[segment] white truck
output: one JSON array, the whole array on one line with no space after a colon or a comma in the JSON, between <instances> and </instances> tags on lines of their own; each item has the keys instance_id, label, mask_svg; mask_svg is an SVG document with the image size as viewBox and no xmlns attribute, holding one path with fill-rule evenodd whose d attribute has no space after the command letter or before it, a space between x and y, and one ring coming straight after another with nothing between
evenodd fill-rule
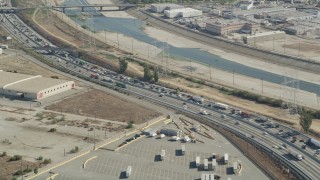
<instances>
[{"instance_id":1,"label":"white truck","mask_svg":"<svg viewBox=\"0 0 320 180\"><path fill-rule=\"evenodd\" d=\"M221 103L215 103L214 106L215 107L223 110L227 110L228 109L228 105Z\"/></svg>"},{"instance_id":2,"label":"white truck","mask_svg":"<svg viewBox=\"0 0 320 180\"><path fill-rule=\"evenodd\" d=\"M200 156L197 156L196 159L196 167L199 167L200 165Z\"/></svg>"},{"instance_id":3,"label":"white truck","mask_svg":"<svg viewBox=\"0 0 320 180\"><path fill-rule=\"evenodd\" d=\"M216 169L217 163L216 159L212 159L212 168L214 171L215 167Z\"/></svg>"},{"instance_id":4,"label":"white truck","mask_svg":"<svg viewBox=\"0 0 320 180\"><path fill-rule=\"evenodd\" d=\"M208 114L206 110L201 108L200 110L200 114L204 115L208 115Z\"/></svg>"},{"instance_id":5,"label":"white truck","mask_svg":"<svg viewBox=\"0 0 320 180\"><path fill-rule=\"evenodd\" d=\"M0 48L4 49L8 49L8 45L2 44L1 43Z\"/></svg>"},{"instance_id":6,"label":"white truck","mask_svg":"<svg viewBox=\"0 0 320 180\"><path fill-rule=\"evenodd\" d=\"M233 164L233 170L234 174L237 174L238 172L238 164L239 163L235 162Z\"/></svg>"},{"instance_id":7,"label":"white truck","mask_svg":"<svg viewBox=\"0 0 320 180\"><path fill-rule=\"evenodd\" d=\"M228 154L226 152L224 155L224 163L227 164L228 162Z\"/></svg>"},{"instance_id":8,"label":"white truck","mask_svg":"<svg viewBox=\"0 0 320 180\"><path fill-rule=\"evenodd\" d=\"M290 149L288 149L288 153L297 159L297 160L301 161L302 159L302 155Z\"/></svg>"},{"instance_id":9,"label":"white truck","mask_svg":"<svg viewBox=\"0 0 320 180\"><path fill-rule=\"evenodd\" d=\"M209 168L209 166L208 159L204 159L204 170L208 170Z\"/></svg>"},{"instance_id":10,"label":"white truck","mask_svg":"<svg viewBox=\"0 0 320 180\"><path fill-rule=\"evenodd\" d=\"M163 161L165 157L165 150L161 150L160 158L162 162Z\"/></svg>"},{"instance_id":11,"label":"white truck","mask_svg":"<svg viewBox=\"0 0 320 180\"><path fill-rule=\"evenodd\" d=\"M126 172L126 176L128 179L130 175L132 170L132 166L128 166Z\"/></svg>"},{"instance_id":12,"label":"white truck","mask_svg":"<svg viewBox=\"0 0 320 180\"><path fill-rule=\"evenodd\" d=\"M192 96L192 100L199 103L203 103L204 102L204 98L203 98L200 96Z\"/></svg>"},{"instance_id":13,"label":"white truck","mask_svg":"<svg viewBox=\"0 0 320 180\"><path fill-rule=\"evenodd\" d=\"M182 145L181 150L181 154L184 155L185 155L185 145Z\"/></svg>"}]
</instances>

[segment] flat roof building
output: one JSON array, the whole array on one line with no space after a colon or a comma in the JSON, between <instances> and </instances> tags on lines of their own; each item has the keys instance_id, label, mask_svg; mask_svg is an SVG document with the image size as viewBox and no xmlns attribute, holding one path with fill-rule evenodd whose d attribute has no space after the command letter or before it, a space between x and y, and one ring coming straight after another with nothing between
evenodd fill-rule
<instances>
[{"instance_id":1,"label":"flat roof building","mask_svg":"<svg viewBox=\"0 0 320 180\"><path fill-rule=\"evenodd\" d=\"M72 81L63 80L50 78L45 78L39 75L34 76L32 75L27 75L23 74L0 71L0 88L1 86L0 94L6 96L22 98L37 100L42 99L74 88L76 84Z\"/></svg>"},{"instance_id":2,"label":"flat roof building","mask_svg":"<svg viewBox=\"0 0 320 180\"><path fill-rule=\"evenodd\" d=\"M180 17L185 18L201 16L202 15L202 11L196 9L190 8L179 8L181 9L165 10L164 9L164 13L165 17L170 18L175 18Z\"/></svg>"},{"instance_id":3,"label":"flat roof building","mask_svg":"<svg viewBox=\"0 0 320 180\"><path fill-rule=\"evenodd\" d=\"M163 10L168 10L179 9L183 8L183 6L175 4L170 4L170 3L168 4L151 4L151 11L155 13L162 13L165 11Z\"/></svg>"},{"instance_id":4,"label":"flat roof building","mask_svg":"<svg viewBox=\"0 0 320 180\"><path fill-rule=\"evenodd\" d=\"M206 23L206 31L208 31L210 33L217 35L224 35L230 33L238 32L242 31L248 33L252 33L260 30L260 24L254 23L249 22L240 20L232 20L230 21L222 21L210 22Z\"/></svg>"}]
</instances>

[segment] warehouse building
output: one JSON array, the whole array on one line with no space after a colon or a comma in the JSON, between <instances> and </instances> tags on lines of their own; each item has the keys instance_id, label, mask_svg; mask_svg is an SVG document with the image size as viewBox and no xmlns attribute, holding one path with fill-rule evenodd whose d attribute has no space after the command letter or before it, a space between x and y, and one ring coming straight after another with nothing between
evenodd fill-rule
<instances>
[{"instance_id":1,"label":"warehouse building","mask_svg":"<svg viewBox=\"0 0 320 180\"><path fill-rule=\"evenodd\" d=\"M253 33L260 30L260 24L256 23L253 23L240 20L232 20L230 21L225 21L207 22L206 25L206 31L212 34L217 35L225 35L225 34L238 32L245 33Z\"/></svg>"},{"instance_id":2,"label":"warehouse building","mask_svg":"<svg viewBox=\"0 0 320 180\"><path fill-rule=\"evenodd\" d=\"M179 9L184 8L183 6L174 4L152 4L151 7L151 11L155 13L162 13L165 11L163 10L168 10Z\"/></svg>"},{"instance_id":3,"label":"warehouse building","mask_svg":"<svg viewBox=\"0 0 320 180\"><path fill-rule=\"evenodd\" d=\"M249 44L254 44L260 42L262 42L270 40L275 40L284 39L286 33L283 31L272 31L268 32L258 33L256 34L243 37L244 43Z\"/></svg>"},{"instance_id":4,"label":"warehouse building","mask_svg":"<svg viewBox=\"0 0 320 180\"><path fill-rule=\"evenodd\" d=\"M183 8L181 9L165 10L164 9L164 13L165 17L170 18L176 18L178 17L187 18L200 16L202 15L202 11L190 8Z\"/></svg>"},{"instance_id":5,"label":"warehouse building","mask_svg":"<svg viewBox=\"0 0 320 180\"><path fill-rule=\"evenodd\" d=\"M12 97L30 99L34 100L38 100L46 98L63 92L74 88L76 84L72 81L69 81L57 79L49 78L45 78L39 75L34 76L32 75L27 75L23 74L15 73L0 71L0 88L1 86L0 94L5 96Z\"/></svg>"}]
</instances>

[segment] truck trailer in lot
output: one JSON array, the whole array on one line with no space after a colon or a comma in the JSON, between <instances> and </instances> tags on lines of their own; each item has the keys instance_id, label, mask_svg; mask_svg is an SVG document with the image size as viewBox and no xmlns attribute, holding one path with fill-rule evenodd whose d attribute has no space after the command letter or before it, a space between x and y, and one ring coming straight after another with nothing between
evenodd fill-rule
<instances>
[{"instance_id":1,"label":"truck trailer in lot","mask_svg":"<svg viewBox=\"0 0 320 180\"><path fill-rule=\"evenodd\" d=\"M181 152L182 155L185 155L185 145L182 145Z\"/></svg>"},{"instance_id":2,"label":"truck trailer in lot","mask_svg":"<svg viewBox=\"0 0 320 180\"><path fill-rule=\"evenodd\" d=\"M160 155L161 161L163 161L165 157L165 150L161 150L161 154Z\"/></svg>"},{"instance_id":3,"label":"truck trailer in lot","mask_svg":"<svg viewBox=\"0 0 320 180\"><path fill-rule=\"evenodd\" d=\"M224 155L224 163L227 164L228 162L228 154L226 152Z\"/></svg>"},{"instance_id":4,"label":"truck trailer in lot","mask_svg":"<svg viewBox=\"0 0 320 180\"><path fill-rule=\"evenodd\" d=\"M219 109L226 110L228 109L228 105L221 103L215 103L214 106L215 107Z\"/></svg>"},{"instance_id":5,"label":"truck trailer in lot","mask_svg":"<svg viewBox=\"0 0 320 180\"><path fill-rule=\"evenodd\" d=\"M197 156L196 159L196 167L199 167L200 165L200 156Z\"/></svg>"},{"instance_id":6,"label":"truck trailer in lot","mask_svg":"<svg viewBox=\"0 0 320 180\"><path fill-rule=\"evenodd\" d=\"M233 170L234 174L237 174L238 172L238 164L239 163L235 162L233 164Z\"/></svg>"},{"instance_id":7,"label":"truck trailer in lot","mask_svg":"<svg viewBox=\"0 0 320 180\"><path fill-rule=\"evenodd\" d=\"M130 175L132 170L132 166L128 166L126 172L126 177L128 178Z\"/></svg>"},{"instance_id":8,"label":"truck trailer in lot","mask_svg":"<svg viewBox=\"0 0 320 180\"><path fill-rule=\"evenodd\" d=\"M288 153L297 159L297 160L301 161L302 159L302 155L290 149L288 149Z\"/></svg>"},{"instance_id":9,"label":"truck trailer in lot","mask_svg":"<svg viewBox=\"0 0 320 180\"><path fill-rule=\"evenodd\" d=\"M208 159L204 159L204 170L208 170L209 168L209 166Z\"/></svg>"},{"instance_id":10,"label":"truck trailer in lot","mask_svg":"<svg viewBox=\"0 0 320 180\"><path fill-rule=\"evenodd\" d=\"M214 171L217 165L217 163L216 159L212 159L212 168Z\"/></svg>"}]
</instances>

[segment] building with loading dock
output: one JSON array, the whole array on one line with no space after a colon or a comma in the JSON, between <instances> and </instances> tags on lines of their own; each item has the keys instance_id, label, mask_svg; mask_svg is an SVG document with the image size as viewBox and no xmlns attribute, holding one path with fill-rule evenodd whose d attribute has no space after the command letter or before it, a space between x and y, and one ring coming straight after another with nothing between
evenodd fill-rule
<instances>
[{"instance_id":1,"label":"building with loading dock","mask_svg":"<svg viewBox=\"0 0 320 180\"><path fill-rule=\"evenodd\" d=\"M0 88L1 86L0 95L9 97L24 98L26 99L37 100L43 99L66 91L74 88L76 84L72 81L63 80L50 78L45 78L39 75L34 76L32 75L28 75L16 73L7 72L0 70Z\"/></svg>"}]
</instances>

